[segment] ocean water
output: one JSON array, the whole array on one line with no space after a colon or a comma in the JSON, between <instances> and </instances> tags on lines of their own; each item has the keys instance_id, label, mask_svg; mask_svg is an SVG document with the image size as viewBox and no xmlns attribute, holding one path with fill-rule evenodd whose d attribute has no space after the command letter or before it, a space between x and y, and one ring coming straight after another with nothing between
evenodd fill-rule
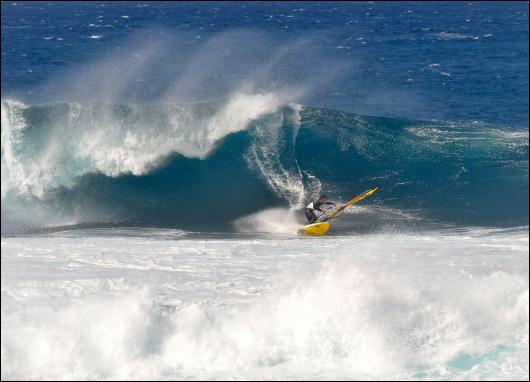
<instances>
[{"instance_id":1,"label":"ocean water","mask_svg":"<svg viewBox=\"0 0 530 382\"><path fill-rule=\"evenodd\" d=\"M484 379L529 380L528 87L528 2L367 3L301 2L250 3L104 2L2 2L1 199L2 264L1 379L144 379L171 380L194 379L413 379ZM332 201L348 199L378 184L380 190L333 221L327 237L298 237L297 230L304 223L303 206L324 191Z\"/></svg>"}]
</instances>

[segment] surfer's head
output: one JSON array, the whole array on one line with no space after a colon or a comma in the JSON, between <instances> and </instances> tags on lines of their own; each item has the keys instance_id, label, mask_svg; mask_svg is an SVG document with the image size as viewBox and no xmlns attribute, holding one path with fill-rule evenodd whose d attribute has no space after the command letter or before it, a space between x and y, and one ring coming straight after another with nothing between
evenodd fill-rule
<instances>
[{"instance_id":1,"label":"surfer's head","mask_svg":"<svg viewBox=\"0 0 530 382\"><path fill-rule=\"evenodd\" d=\"M318 200L322 202L325 201L326 201L327 197L326 199L326 195L322 194L320 194Z\"/></svg>"}]
</instances>

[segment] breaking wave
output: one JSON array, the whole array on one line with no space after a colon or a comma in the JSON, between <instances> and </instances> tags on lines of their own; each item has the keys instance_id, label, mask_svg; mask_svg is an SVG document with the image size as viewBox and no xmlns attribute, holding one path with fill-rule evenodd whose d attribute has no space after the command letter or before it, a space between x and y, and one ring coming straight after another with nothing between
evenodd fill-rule
<instances>
[{"instance_id":1,"label":"breaking wave","mask_svg":"<svg viewBox=\"0 0 530 382\"><path fill-rule=\"evenodd\" d=\"M2 145L1 149L2 183L2 233L17 232L23 229L85 223L109 223L205 230L234 229L233 222L267 208L288 208L296 215L303 204L323 189L332 200L348 198L376 184L383 186L367 207L351 210L376 222L385 218L477 225L528 225L528 132L501 128L477 122L422 121L364 116L337 111L288 104L288 99L277 94L239 92L225 100L187 105L157 104L97 104L65 103L35 106L9 100L2 100Z\"/></svg>"}]
</instances>

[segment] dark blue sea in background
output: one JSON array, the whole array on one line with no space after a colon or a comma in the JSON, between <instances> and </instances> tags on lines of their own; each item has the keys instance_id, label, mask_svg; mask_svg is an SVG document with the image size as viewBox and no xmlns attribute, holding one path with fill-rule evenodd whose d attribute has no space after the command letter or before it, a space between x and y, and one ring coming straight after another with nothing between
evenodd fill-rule
<instances>
[{"instance_id":1,"label":"dark blue sea in background","mask_svg":"<svg viewBox=\"0 0 530 382\"><path fill-rule=\"evenodd\" d=\"M374 204L436 222L479 225L528 225L528 2L251 2L16 2L2 2L2 232L13 232L29 224L35 227L52 223L125 222L136 225L210 228L263 208L281 205L298 207L321 190L341 200L378 183L383 186ZM216 207L222 199L223 213Z\"/></svg>"},{"instance_id":2,"label":"dark blue sea in background","mask_svg":"<svg viewBox=\"0 0 530 382\"><path fill-rule=\"evenodd\" d=\"M354 63L354 67L337 81L311 96L309 106L324 107L365 114L451 120L479 120L511 127L528 128L528 2L374 2L360 3L328 2L265 2L261 3L215 2L2 2L2 92L4 97L15 94L25 97L31 89L119 46L131 34L151 28L173 31L177 34L189 33L190 40L182 42L187 46L200 45L203 41L235 28L257 28L277 38L313 37L325 52Z\"/></svg>"}]
</instances>

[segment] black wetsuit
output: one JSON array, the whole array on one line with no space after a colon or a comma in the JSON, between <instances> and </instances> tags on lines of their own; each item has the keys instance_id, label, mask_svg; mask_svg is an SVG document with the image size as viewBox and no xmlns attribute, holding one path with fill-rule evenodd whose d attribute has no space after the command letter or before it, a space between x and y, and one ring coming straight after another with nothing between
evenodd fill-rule
<instances>
[{"instance_id":1,"label":"black wetsuit","mask_svg":"<svg viewBox=\"0 0 530 382\"><path fill-rule=\"evenodd\" d=\"M315 222L317 218L315 214L314 215L314 210L317 210L321 212L325 212L324 211L320 209L320 206L324 204L329 205L333 205L336 203L328 202L321 202L318 198L317 200L313 202L306 206L305 211L305 215L309 223L310 224L311 224Z\"/></svg>"}]
</instances>

